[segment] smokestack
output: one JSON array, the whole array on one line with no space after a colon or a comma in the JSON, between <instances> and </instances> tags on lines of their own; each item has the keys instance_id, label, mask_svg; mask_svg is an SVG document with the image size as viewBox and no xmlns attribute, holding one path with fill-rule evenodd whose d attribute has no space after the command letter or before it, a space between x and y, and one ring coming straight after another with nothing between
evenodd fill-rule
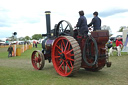
<instances>
[{"instance_id":1,"label":"smokestack","mask_svg":"<svg viewBox=\"0 0 128 85\"><path fill-rule=\"evenodd\" d=\"M47 32L47 37L51 37L51 33L50 32L51 28L50 17L50 13L52 12L48 11L45 11L46 16L46 20Z\"/></svg>"}]
</instances>

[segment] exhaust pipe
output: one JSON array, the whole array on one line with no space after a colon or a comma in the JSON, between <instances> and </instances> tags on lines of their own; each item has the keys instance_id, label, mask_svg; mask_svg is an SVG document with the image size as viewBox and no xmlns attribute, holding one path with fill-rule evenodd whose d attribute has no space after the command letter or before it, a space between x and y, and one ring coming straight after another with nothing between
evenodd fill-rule
<instances>
[{"instance_id":1,"label":"exhaust pipe","mask_svg":"<svg viewBox=\"0 0 128 85\"><path fill-rule=\"evenodd\" d=\"M51 37L51 31L50 33L51 28L50 17L50 13L52 12L48 11L45 11L46 19L47 32L47 36L48 38Z\"/></svg>"}]
</instances>

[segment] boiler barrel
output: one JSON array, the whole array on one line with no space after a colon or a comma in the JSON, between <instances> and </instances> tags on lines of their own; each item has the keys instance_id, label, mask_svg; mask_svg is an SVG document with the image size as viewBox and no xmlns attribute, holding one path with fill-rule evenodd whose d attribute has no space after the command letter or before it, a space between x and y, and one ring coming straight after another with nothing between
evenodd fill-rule
<instances>
[{"instance_id":1,"label":"boiler barrel","mask_svg":"<svg viewBox=\"0 0 128 85\"><path fill-rule=\"evenodd\" d=\"M47 50L51 50L52 46L53 46L54 40L49 39L45 39L42 43L42 47L43 49L49 51Z\"/></svg>"}]
</instances>

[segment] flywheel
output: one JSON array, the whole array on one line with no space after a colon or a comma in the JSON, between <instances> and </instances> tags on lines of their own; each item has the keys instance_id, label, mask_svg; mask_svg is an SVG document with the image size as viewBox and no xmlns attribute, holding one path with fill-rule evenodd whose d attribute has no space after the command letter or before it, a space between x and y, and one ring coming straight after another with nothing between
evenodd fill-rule
<instances>
[{"instance_id":1,"label":"flywheel","mask_svg":"<svg viewBox=\"0 0 128 85\"><path fill-rule=\"evenodd\" d=\"M57 25L56 30L55 28L55 33L56 37L63 35L64 36L73 36L74 34L74 32L71 24L69 24L71 23L65 20L61 20Z\"/></svg>"}]
</instances>

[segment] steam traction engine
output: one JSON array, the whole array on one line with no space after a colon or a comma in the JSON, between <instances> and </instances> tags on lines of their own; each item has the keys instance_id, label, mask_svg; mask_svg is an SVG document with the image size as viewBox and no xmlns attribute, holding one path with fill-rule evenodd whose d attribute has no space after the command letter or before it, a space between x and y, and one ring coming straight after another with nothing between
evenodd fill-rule
<instances>
[{"instance_id":1,"label":"steam traction engine","mask_svg":"<svg viewBox=\"0 0 128 85\"><path fill-rule=\"evenodd\" d=\"M109 38L109 32L104 30L91 32L90 35L86 35L82 36L79 35L79 30L77 29L73 29L71 25L68 21L63 20L56 24L53 30L51 30L50 19L50 11L46 11L46 20L47 30L47 34L42 34L42 36L47 36L42 42L42 46L43 50L41 51L37 50L33 52L31 58L32 64L35 69L40 70L44 67L45 63L45 60L48 60L50 64L50 62L52 62L55 69L58 74L62 76L70 76L77 72L80 68L84 68L89 71L97 71L101 69L106 65L109 67L111 66L111 62L108 61L108 57L106 47L105 49L105 45Z\"/></svg>"}]
</instances>

